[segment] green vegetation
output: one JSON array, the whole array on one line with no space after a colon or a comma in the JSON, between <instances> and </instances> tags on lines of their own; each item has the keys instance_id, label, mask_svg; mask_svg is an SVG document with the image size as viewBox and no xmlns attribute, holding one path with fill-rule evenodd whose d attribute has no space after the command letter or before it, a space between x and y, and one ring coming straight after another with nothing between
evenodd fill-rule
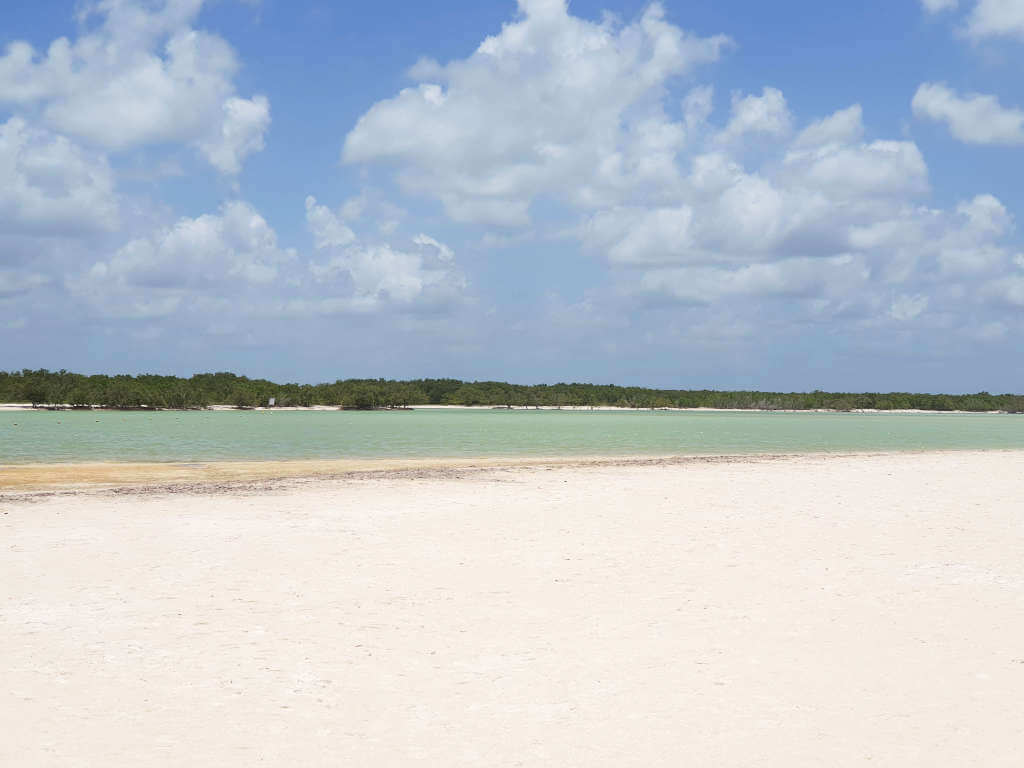
<instances>
[{"instance_id":1,"label":"green vegetation","mask_svg":"<svg viewBox=\"0 0 1024 768\"><path fill-rule=\"evenodd\" d=\"M1024 412L1024 395L984 393L958 395L898 393L793 393L697 390L663 390L590 384L518 385L500 382L465 382L453 379L423 379L407 381L376 379L351 379L319 384L283 384L226 373L202 373L188 378L154 375L86 375L42 369L0 373L0 402L28 402L40 406L69 405L75 407L97 406L120 409L161 408L203 408L216 403L248 408L267 404L269 398L275 398L277 406L306 406L321 405L365 409L430 404L513 406L617 406L635 408L696 407L781 410L833 409L838 410L869 409L889 410L902 409Z\"/></svg>"}]
</instances>

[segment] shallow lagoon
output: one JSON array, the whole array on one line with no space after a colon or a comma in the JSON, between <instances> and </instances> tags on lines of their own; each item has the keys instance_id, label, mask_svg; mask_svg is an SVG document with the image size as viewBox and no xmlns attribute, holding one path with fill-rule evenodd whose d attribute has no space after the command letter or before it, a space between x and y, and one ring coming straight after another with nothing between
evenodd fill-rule
<instances>
[{"instance_id":1,"label":"shallow lagoon","mask_svg":"<svg viewBox=\"0 0 1024 768\"><path fill-rule=\"evenodd\" d=\"M448 409L374 412L330 411L204 411L188 412L40 411L0 412L0 462L281 460L286 459L406 457L651 455L882 451L1024 448L1024 416L985 414L879 414L651 411L578 411Z\"/></svg>"}]
</instances>

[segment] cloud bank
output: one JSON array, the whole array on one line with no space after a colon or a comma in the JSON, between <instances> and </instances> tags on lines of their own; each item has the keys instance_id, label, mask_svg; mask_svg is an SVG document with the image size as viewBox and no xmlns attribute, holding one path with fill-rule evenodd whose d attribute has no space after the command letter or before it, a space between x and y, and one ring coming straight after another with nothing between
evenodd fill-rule
<instances>
[{"instance_id":1,"label":"cloud bank","mask_svg":"<svg viewBox=\"0 0 1024 768\"><path fill-rule=\"evenodd\" d=\"M801 126L781 90L768 85L758 93L731 93L727 117L716 123L713 86L695 84L677 107L672 101L672 87L695 77L730 45L726 36L700 37L671 24L657 3L633 23L591 22L572 16L563 2L520 3L520 18L485 40L470 57L443 64L420 62L409 74L418 83L368 109L345 138L341 157L348 164L381 165L410 193L436 200L452 220L531 231L538 211L554 205L570 212L573 238L610 267L619 293L640 302L728 306L735 316L756 315L769 302L785 303L791 322L949 325L1010 290L1015 254L1005 239L1013 230L1012 218L998 199L985 193L966 198L951 211L930 206L929 168L917 144L906 139L867 138L862 106L854 104ZM959 97L941 85L924 85L913 102L917 115L947 121L954 133L970 141L1017 141L1019 116L988 97ZM950 4L928 3L936 11Z\"/></svg>"},{"instance_id":2,"label":"cloud bank","mask_svg":"<svg viewBox=\"0 0 1024 768\"><path fill-rule=\"evenodd\" d=\"M407 70L408 87L392 89L337 126L329 179L272 189L248 187L247 161L257 153L288 153L295 144L270 134L272 107L270 95L241 86L242 57L222 35L205 29L202 0L103 0L83 6L77 35L55 38L43 50L16 39L0 55L0 328L9 336L42 323L53 338L61 328L124 339L226 339L254 346L274 338L285 356L334 340L370 360L386 359L392 347L418 360L508 359L510 364L557 367L578 360L637 360L650 369L683 349L712 362L786 349L811 335L819 352L847 339L938 359L958 347L1006 344L1024 326L1024 257L1011 199L981 178L961 177L958 189L933 190L931 161L911 133L881 133L871 103L837 102L810 114L793 88L754 80L744 91L725 86L717 63L743 50L729 35L686 30L657 2L632 19L577 17L563 0L519 0L514 17L464 55L443 63L424 57ZM929 81L904 97L902 116L943 125L964 153L986 144L1012 154L1024 144L1024 112L1009 99ZM952 44L974 52L995 39L1013 42L1020 36L1017 2L922 0L923 11L949 21Z\"/></svg>"}]
</instances>

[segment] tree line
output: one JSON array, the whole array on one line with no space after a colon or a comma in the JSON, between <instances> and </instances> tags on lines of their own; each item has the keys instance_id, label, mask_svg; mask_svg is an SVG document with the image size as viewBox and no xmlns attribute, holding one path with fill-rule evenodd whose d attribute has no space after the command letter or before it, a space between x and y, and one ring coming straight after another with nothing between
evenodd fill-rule
<instances>
[{"instance_id":1,"label":"tree line","mask_svg":"<svg viewBox=\"0 0 1024 768\"><path fill-rule=\"evenodd\" d=\"M243 408L266 406L272 397L276 406L329 406L359 409L389 408L428 404L507 406L516 407L615 406L631 408L700 407L738 409L789 410L831 409L840 411L862 409L897 410L902 409L1024 412L1024 395L980 393L973 394L792 392L670 390L577 383L522 385L491 381L468 382L455 379L347 379L313 385L294 383L281 384L225 372L196 374L187 378L151 374L131 375L82 375L70 371L27 370L0 373L0 402L25 402L42 407L101 407L117 409L194 409L217 405L231 405Z\"/></svg>"}]
</instances>

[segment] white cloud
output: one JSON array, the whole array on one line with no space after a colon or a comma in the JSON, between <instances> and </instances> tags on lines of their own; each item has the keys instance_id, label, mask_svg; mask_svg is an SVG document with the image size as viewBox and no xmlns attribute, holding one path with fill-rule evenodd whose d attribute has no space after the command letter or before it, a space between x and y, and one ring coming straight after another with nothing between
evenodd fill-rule
<instances>
[{"instance_id":1,"label":"white cloud","mask_svg":"<svg viewBox=\"0 0 1024 768\"><path fill-rule=\"evenodd\" d=\"M12 297L27 293L38 287L45 285L50 282L50 278L40 273L22 270L4 269L0 268L0 299Z\"/></svg>"},{"instance_id":2,"label":"white cloud","mask_svg":"<svg viewBox=\"0 0 1024 768\"><path fill-rule=\"evenodd\" d=\"M333 295L312 301L300 300L288 304L288 312L300 314L379 310L389 307L412 309L435 308L460 299L468 284L456 265L454 252L449 246L422 232L411 239L411 249L397 248L387 243L360 243L354 233L333 213L311 196L305 200L307 226L313 236L317 251L326 253L327 261L311 262L310 273L316 282L328 288Z\"/></svg>"},{"instance_id":3,"label":"white cloud","mask_svg":"<svg viewBox=\"0 0 1024 768\"><path fill-rule=\"evenodd\" d=\"M778 88L733 95L725 117L715 112L713 86L685 81L700 63L716 60L728 40L696 37L671 24L656 3L633 23L587 21L569 15L564 1L522 1L520 16L465 59L443 65L423 60L412 69L417 83L369 109L344 140L343 160L392 168L404 190L438 201L454 221L497 224L514 231L470 232L471 242L514 244L575 237L610 269L608 285L577 305L585 325L619 307L627 324L640 304L677 318L727 321L728 328L757 330L770 312L781 323L874 323L919 327L958 320L978 338L1004 335L1024 296L1012 215L995 196L980 194L943 209L931 207L928 165L915 143L872 135L859 103L810 121L793 113ZM119 212L106 153L167 142L188 144L223 174L235 174L262 145L271 119L265 97L241 98L233 83L238 61L223 39L193 29L200 0L143 6L112 0L97 6L96 24L74 41L57 41L42 55L17 42L0 59L0 97L18 113L0 132L0 233L125 227L126 234L74 277L76 252L64 258L68 289L98 315L126 318L190 318L237 329L254 317L366 313L418 321L431 311L473 305L453 248L424 232L448 231L408 220L413 216L383 200L368 171L361 193L332 208L308 196L304 213L315 251L300 262L294 250L280 246L271 225L248 203L230 202L216 212L156 228L129 223L132 205ZM992 97L957 94L943 85L924 84L915 98L915 114L944 121L968 140L1013 143L1022 129L1019 110L1003 107ZM10 305L56 279L32 268L0 271L0 296Z\"/></svg>"},{"instance_id":4,"label":"white cloud","mask_svg":"<svg viewBox=\"0 0 1024 768\"><path fill-rule=\"evenodd\" d=\"M957 213L966 218L969 223L969 229L979 233L983 233L998 237L1010 231L1013 227L1013 220L1006 208L998 199L991 195L985 194L957 205Z\"/></svg>"},{"instance_id":5,"label":"white cloud","mask_svg":"<svg viewBox=\"0 0 1024 768\"><path fill-rule=\"evenodd\" d=\"M1006 208L992 195L981 195L946 213L913 202L928 192L927 167L913 143L886 141L862 142L859 121L846 109L801 132L780 158L768 158L760 172L751 172L721 153L698 154L684 183L686 203L672 207L621 207L594 213L580 230L585 244L619 267L640 271L634 278L626 270L618 273L625 289L644 295L658 295L686 303L728 303L740 316L763 304L743 300L751 297L788 302L791 318L848 316L906 322L934 309L951 309L950 301L929 295L944 290L943 282L984 278L1005 270L1011 255L1002 240L1013 230ZM905 289L887 305L882 297L897 285Z\"/></svg>"},{"instance_id":6,"label":"white cloud","mask_svg":"<svg viewBox=\"0 0 1024 768\"><path fill-rule=\"evenodd\" d=\"M187 143L195 146L220 172L237 174L242 158L262 147L262 137L270 120L266 97L258 96L250 100L237 98L232 80L239 66L230 45L219 36L191 28L203 0L167 0L150 6L119 0L104 0L88 7L83 19L99 18L99 24L73 41L63 37L53 41L43 55L21 40L10 44L0 60L0 101L17 106L29 116L36 116L56 131L113 151L154 144Z\"/></svg>"},{"instance_id":7,"label":"white cloud","mask_svg":"<svg viewBox=\"0 0 1024 768\"><path fill-rule=\"evenodd\" d=\"M922 195L928 190L927 169L918 148L912 143L887 141L863 142L859 108L849 108L811 125L797 136L789 147L781 147L781 157L770 159L760 172L747 170L730 155L717 149L693 156L689 174L680 177L681 202L670 206L641 205L619 206L599 211L587 219L580 231L585 243L619 265L747 263L780 260L804 251L823 256L839 256L855 248L852 241L854 229L893 215L893 203Z\"/></svg>"},{"instance_id":8,"label":"white cloud","mask_svg":"<svg viewBox=\"0 0 1024 768\"><path fill-rule=\"evenodd\" d=\"M864 133L862 108L859 104L838 111L827 117L812 123L800 132L794 143L797 148L812 148L825 146L837 143L842 145L860 141Z\"/></svg>"},{"instance_id":9,"label":"white cloud","mask_svg":"<svg viewBox=\"0 0 1024 768\"><path fill-rule=\"evenodd\" d=\"M22 119L15 117L0 125L0 233L22 232L53 235L110 230L118 225L118 206L114 191L113 175L105 157L85 150L65 138L31 126Z\"/></svg>"},{"instance_id":10,"label":"white cloud","mask_svg":"<svg viewBox=\"0 0 1024 768\"><path fill-rule=\"evenodd\" d=\"M918 89L912 101L912 108L917 117L946 123L954 137L961 141L974 144L991 144L1014 145L1024 144L1024 110L1003 107L995 96L978 94L960 95L942 83L924 83Z\"/></svg>"},{"instance_id":11,"label":"white cloud","mask_svg":"<svg viewBox=\"0 0 1024 768\"><path fill-rule=\"evenodd\" d=\"M969 36L975 39L1003 36L1024 39L1024 3L1020 0L977 0L976 4L968 17L966 31Z\"/></svg>"},{"instance_id":12,"label":"white cloud","mask_svg":"<svg viewBox=\"0 0 1024 768\"><path fill-rule=\"evenodd\" d=\"M243 160L249 155L262 150L264 146L264 135L270 124L269 102L265 96L257 95L252 99L230 98L223 103L224 118L220 128L220 133L215 139L207 139L199 141L199 147L212 165L224 174L238 174L241 170Z\"/></svg>"},{"instance_id":13,"label":"white cloud","mask_svg":"<svg viewBox=\"0 0 1024 768\"><path fill-rule=\"evenodd\" d=\"M868 279L868 271L862 261L848 256L842 256L824 260L807 258L787 259L772 263L746 265L735 268L713 267L658 269L645 272L641 279L641 289L648 292L667 295L686 302L710 304L729 297L775 297L807 298L844 292L853 284L863 284Z\"/></svg>"},{"instance_id":14,"label":"white cloud","mask_svg":"<svg viewBox=\"0 0 1024 768\"><path fill-rule=\"evenodd\" d=\"M911 320L919 316L927 308L929 301L928 296L918 295L910 295L902 294L893 298L889 312L890 316L895 320L900 321L906 321Z\"/></svg>"},{"instance_id":15,"label":"white cloud","mask_svg":"<svg viewBox=\"0 0 1024 768\"><path fill-rule=\"evenodd\" d=\"M689 254L699 261L699 253L694 253L696 237L693 227L694 212L691 207L684 205L673 208L622 207L599 212L584 224L582 235L585 243L595 249L605 251L613 264L656 264L686 262Z\"/></svg>"},{"instance_id":16,"label":"white cloud","mask_svg":"<svg viewBox=\"0 0 1024 768\"><path fill-rule=\"evenodd\" d=\"M172 313L202 294L222 296L242 291L248 286L258 286L282 281L281 268L298 261L293 249L280 249L274 230L249 203L234 201L225 204L217 214L205 214L195 218L182 218L175 224L146 237L134 239L117 250L109 259L97 262L84 274L67 281L72 292L88 301L99 314L126 317L154 317Z\"/></svg>"},{"instance_id":17,"label":"white cloud","mask_svg":"<svg viewBox=\"0 0 1024 768\"><path fill-rule=\"evenodd\" d=\"M713 103L714 91L712 87L706 85L694 88L686 96L683 102L684 123L687 134L694 135L704 127L713 110Z\"/></svg>"},{"instance_id":18,"label":"white cloud","mask_svg":"<svg viewBox=\"0 0 1024 768\"><path fill-rule=\"evenodd\" d=\"M413 239L413 243L420 246L430 247L436 250L438 259L442 262L452 262L454 259L454 251L448 246L425 234L422 233L417 235Z\"/></svg>"},{"instance_id":19,"label":"white cloud","mask_svg":"<svg viewBox=\"0 0 1024 768\"><path fill-rule=\"evenodd\" d=\"M672 77L692 70L696 62L717 58L725 38L698 40L668 23L657 4L632 25L596 24L569 16L563 3L520 4L525 16L485 41L471 57L448 64L420 61L411 73L423 82L371 107L346 138L342 157L347 163L387 163L407 190L441 201L450 219L518 227L528 237L533 203L552 201L578 223L558 230L577 234L586 249L608 261L620 293L653 302L720 303L746 318L763 305L754 296L787 308L791 319L845 317L852 322L938 322L995 293L979 290L1009 266L1010 215L996 198L982 194L946 210L928 207L929 167L914 141L866 136L863 110L858 103L801 126L780 90L768 86L755 95L734 94L724 125L713 125L713 90L708 84L689 89L675 118L669 92ZM1005 136L1011 131L988 114L988 131ZM925 88L914 109L920 112L930 92ZM680 56L685 42L701 55ZM673 54L656 54L662 40L675 42L664 47Z\"/></svg>"},{"instance_id":20,"label":"white cloud","mask_svg":"<svg viewBox=\"0 0 1024 768\"><path fill-rule=\"evenodd\" d=\"M362 217L366 210L368 205L368 196L365 191L359 194L346 199L339 208L339 213L342 219L354 221Z\"/></svg>"},{"instance_id":21,"label":"white cloud","mask_svg":"<svg viewBox=\"0 0 1024 768\"><path fill-rule=\"evenodd\" d=\"M771 137L784 137L790 132L792 119L782 92L777 89L766 87L760 96L734 94L732 98L731 119L718 138L724 141L732 141L749 134L759 134Z\"/></svg>"},{"instance_id":22,"label":"white cloud","mask_svg":"<svg viewBox=\"0 0 1024 768\"><path fill-rule=\"evenodd\" d=\"M1007 275L993 280L987 285L986 290L989 296L1000 302L1015 308L1024 308L1024 277L1017 275Z\"/></svg>"},{"instance_id":23,"label":"white cloud","mask_svg":"<svg viewBox=\"0 0 1024 768\"><path fill-rule=\"evenodd\" d=\"M346 249L326 263L311 265L311 271L318 280L325 283L337 283L339 278L346 277L351 289L351 295L345 297L346 304L339 305L357 309L377 309L390 305L402 307L423 306L448 302L458 297L466 286L465 279L451 268L448 262L431 258L421 251L398 250L387 244L353 246Z\"/></svg>"},{"instance_id":24,"label":"white cloud","mask_svg":"<svg viewBox=\"0 0 1024 768\"><path fill-rule=\"evenodd\" d=\"M796 182L827 194L835 201L876 196L887 197L911 197L926 192L928 188L928 171L924 159L916 145L912 142L880 140L867 144L859 142L835 143L809 150L797 149L789 151L784 160L786 172L794 174Z\"/></svg>"},{"instance_id":25,"label":"white cloud","mask_svg":"<svg viewBox=\"0 0 1024 768\"><path fill-rule=\"evenodd\" d=\"M921 4L926 11L930 13L937 13L948 10L955 10L958 6L958 0L921 0Z\"/></svg>"},{"instance_id":26,"label":"white cloud","mask_svg":"<svg viewBox=\"0 0 1024 768\"><path fill-rule=\"evenodd\" d=\"M622 27L609 18L598 24L570 16L563 1L530 2L520 1L522 17L483 42L470 58L444 65L420 63L411 74L431 79L372 106L345 138L342 156L346 164L386 160L400 164L399 180L407 190L439 199L452 219L518 227L529 223L529 205L540 195L558 197L573 204L590 205L617 195L622 186L644 182L662 189L673 182L673 158L686 137L686 126L667 120L661 102L667 83L704 62L714 61L728 41L725 37L698 38L665 21L662 6L653 3L637 21ZM700 104L693 104L691 119L700 113Z\"/></svg>"},{"instance_id":27,"label":"white cloud","mask_svg":"<svg viewBox=\"0 0 1024 768\"><path fill-rule=\"evenodd\" d=\"M1008 252L998 241L1014 230L1014 223L1012 217L1000 201L992 195L980 195L971 200L962 202L956 208L956 220L941 237L932 243L937 251L937 261L942 274L955 276L983 274L998 271L1009 264Z\"/></svg>"},{"instance_id":28,"label":"white cloud","mask_svg":"<svg viewBox=\"0 0 1024 768\"><path fill-rule=\"evenodd\" d=\"M277 278L279 266L295 260L294 250L279 248L275 231L249 203L234 201L224 204L218 214L205 214L195 218L183 218L173 226L147 238L133 240L123 247L107 262L99 262L92 271L137 285L174 286L189 284L208 284L220 278L230 278L255 283L267 283Z\"/></svg>"},{"instance_id":29,"label":"white cloud","mask_svg":"<svg viewBox=\"0 0 1024 768\"><path fill-rule=\"evenodd\" d=\"M107 258L95 261L64 279L65 288L92 314L106 319L158 321L173 315L185 324L193 320L236 327L239 317L254 322L259 318L310 316L343 313L439 313L463 301L468 283L456 265L454 251L441 241L420 232L404 246L359 240L336 214L309 195L305 201L306 220L316 248L316 259L303 265L294 249L280 246L275 230L249 203L238 200L226 203L215 213L185 218L121 245ZM21 293L42 283L0 273L0 292ZM388 209L384 203L374 203L375 208Z\"/></svg>"},{"instance_id":30,"label":"white cloud","mask_svg":"<svg viewBox=\"0 0 1024 768\"><path fill-rule=\"evenodd\" d=\"M355 240L355 236L352 230L337 216L325 206L319 205L313 196L307 196L305 201L306 217L307 225L314 239L314 247L319 250L325 248L343 246L347 245Z\"/></svg>"}]
</instances>

